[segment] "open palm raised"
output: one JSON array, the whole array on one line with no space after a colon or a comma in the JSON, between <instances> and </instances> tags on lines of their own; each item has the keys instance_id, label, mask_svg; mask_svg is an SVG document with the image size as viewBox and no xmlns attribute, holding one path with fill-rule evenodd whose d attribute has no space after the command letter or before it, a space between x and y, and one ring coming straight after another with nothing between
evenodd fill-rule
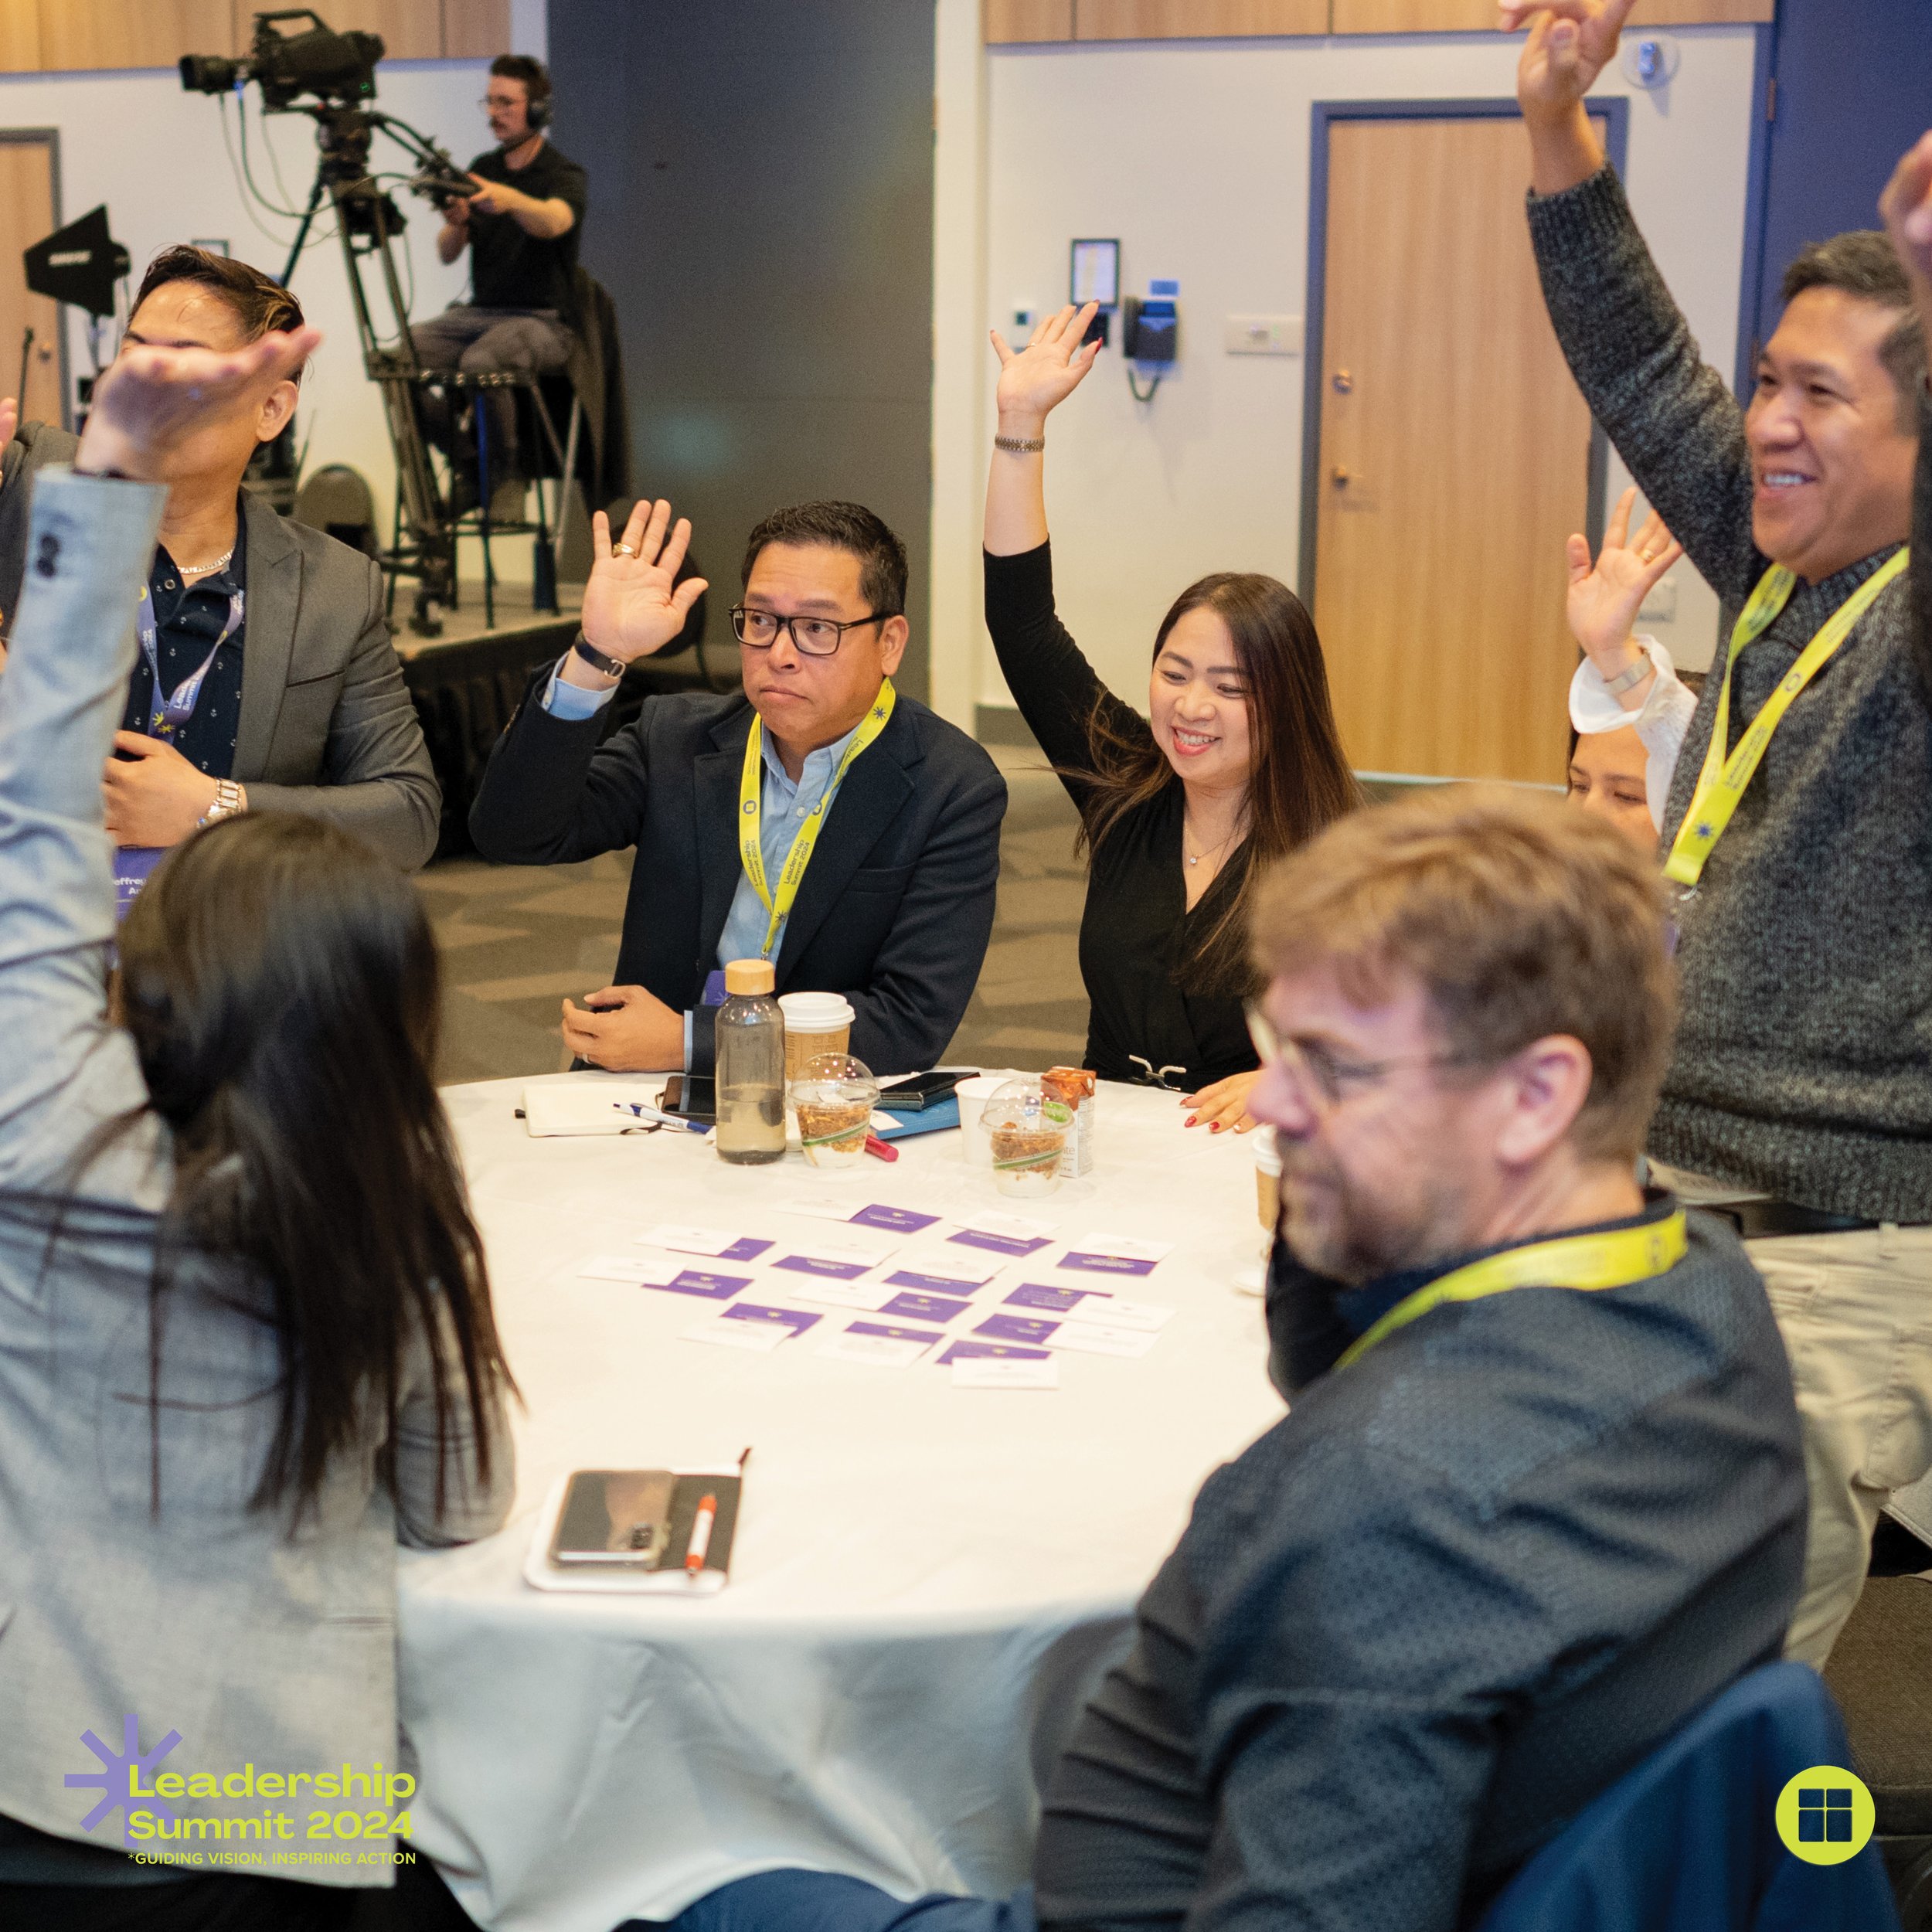
<instances>
[{"instance_id":1,"label":"open palm raised","mask_svg":"<svg viewBox=\"0 0 1932 1932\"><path fill-rule=\"evenodd\" d=\"M1685 553L1654 510L1634 538L1628 534L1637 492L1634 488L1624 491L1607 523L1601 549L1593 568L1587 539L1579 533L1568 539L1567 557L1570 579L1566 616L1575 638L1606 676L1614 676L1632 657L1631 633L1641 605L1652 588Z\"/></svg>"},{"instance_id":2,"label":"open palm raised","mask_svg":"<svg viewBox=\"0 0 1932 1932\"><path fill-rule=\"evenodd\" d=\"M593 565L584 594L580 620L586 638L596 649L628 662L662 648L681 633L692 607L708 586L702 577L675 581L689 546L692 526L682 518L672 528L669 502L640 500L633 509L621 538L614 546L607 515L599 511L593 519Z\"/></svg>"},{"instance_id":3,"label":"open palm raised","mask_svg":"<svg viewBox=\"0 0 1932 1932\"><path fill-rule=\"evenodd\" d=\"M1098 305L1090 302L1077 311L1070 304L1039 324L1023 350L1014 352L996 329L990 337L1002 364L996 393L996 407L1002 425L1031 431L1078 386L1092 367L1099 349L1098 341L1083 345L1083 339Z\"/></svg>"}]
</instances>

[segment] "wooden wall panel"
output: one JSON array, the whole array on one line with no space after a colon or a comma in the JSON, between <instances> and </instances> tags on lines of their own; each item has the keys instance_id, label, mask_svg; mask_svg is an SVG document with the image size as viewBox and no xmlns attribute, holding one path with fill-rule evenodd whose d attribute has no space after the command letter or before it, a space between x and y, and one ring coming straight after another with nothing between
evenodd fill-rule
<instances>
[{"instance_id":1,"label":"wooden wall panel","mask_svg":"<svg viewBox=\"0 0 1932 1932\"><path fill-rule=\"evenodd\" d=\"M492 59L511 49L509 0L442 0L443 51L445 57Z\"/></svg>"},{"instance_id":2,"label":"wooden wall panel","mask_svg":"<svg viewBox=\"0 0 1932 1932\"><path fill-rule=\"evenodd\" d=\"M1494 31L1498 11L1492 0L1333 0L1333 32L1337 34ZM1769 22L1773 18L1775 0L1641 0L1630 23L1634 27L1662 27L1694 24Z\"/></svg>"},{"instance_id":3,"label":"wooden wall panel","mask_svg":"<svg viewBox=\"0 0 1932 1932\"><path fill-rule=\"evenodd\" d=\"M39 25L39 0L0 0L0 72L28 72L37 70L42 64Z\"/></svg>"},{"instance_id":4,"label":"wooden wall panel","mask_svg":"<svg viewBox=\"0 0 1932 1932\"><path fill-rule=\"evenodd\" d=\"M233 12L229 0L39 0L40 66L49 71L173 67L184 53L224 53L233 50Z\"/></svg>"},{"instance_id":5,"label":"wooden wall panel","mask_svg":"<svg viewBox=\"0 0 1932 1932\"><path fill-rule=\"evenodd\" d=\"M443 57L442 0L314 0L316 8L331 27L338 31L358 30L375 32L383 39L386 59L432 59ZM252 34L252 15L263 0L252 0L247 5L236 0L243 34ZM304 22L281 23L300 31Z\"/></svg>"},{"instance_id":6,"label":"wooden wall panel","mask_svg":"<svg viewBox=\"0 0 1932 1932\"><path fill-rule=\"evenodd\" d=\"M1330 0L1074 0L1076 33L1080 41L1325 35L1329 31Z\"/></svg>"},{"instance_id":7,"label":"wooden wall panel","mask_svg":"<svg viewBox=\"0 0 1932 1932\"><path fill-rule=\"evenodd\" d=\"M1068 42L1074 38L1075 0L985 0L984 33L987 44Z\"/></svg>"},{"instance_id":8,"label":"wooden wall panel","mask_svg":"<svg viewBox=\"0 0 1932 1932\"><path fill-rule=\"evenodd\" d=\"M27 293L22 253L54 229L52 140L47 139L0 141L0 393L13 394L19 383L25 328L30 325L36 334L21 409L23 419L60 423L61 410L57 307L52 300Z\"/></svg>"}]
</instances>

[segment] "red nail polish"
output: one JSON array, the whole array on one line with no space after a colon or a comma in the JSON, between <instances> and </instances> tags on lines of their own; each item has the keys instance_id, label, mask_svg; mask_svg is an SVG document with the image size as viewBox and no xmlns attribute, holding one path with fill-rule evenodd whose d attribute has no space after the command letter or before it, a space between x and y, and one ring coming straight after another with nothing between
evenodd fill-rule
<instances>
[{"instance_id":1,"label":"red nail polish","mask_svg":"<svg viewBox=\"0 0 1932 1932\"><path fill-rule=\"evenodd\" d=\"M1186 1128L1191 1128L1197 1124L1197 1116L1190 1115L1184 1124Z\"/></svg>"},{"instance_id":2,"label":"red nail polish","mask_svg":"<svg viewBox=\"0 0 1932 1932\"><path fill-rule=\"evenodd\" d=\"M1217 1121L1211 1124L1210 1130L1211 1134L1218 1134L1221 1130L1221 1123Z\"/></svg>"}]
</instances>

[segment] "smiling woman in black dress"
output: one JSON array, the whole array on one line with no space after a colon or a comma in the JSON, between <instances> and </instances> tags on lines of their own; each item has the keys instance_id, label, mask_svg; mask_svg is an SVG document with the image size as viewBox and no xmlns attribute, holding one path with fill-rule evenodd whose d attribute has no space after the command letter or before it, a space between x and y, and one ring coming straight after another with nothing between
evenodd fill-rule
<instances>
[{"instance_id":1,"label":"smiling woman in black dress","mask_svg":"<svg viewBox=\"0 0 1932 1932\"><path fill-rule=\"evenodd\" d=\"M1060 311L1017 353L998 335L999 431L988 481L985 534L986 621L1013 698L1078 808L1091 866L1079 951L1091 1012L1086 1064L1104 1078L1168 1085L1184 1095L1191 1125L1251 1127L1245 1104L1257 1064L1241 1009L1252 983L1246 954L1247 909L1257 872L1359 801L1336 732L1320 646L1306 610L1287 587L1264 575L1224 573L1202 578L1180 594L1156 632L1146 718L1103 685L1056 614L1043 491L1044 423L1091 369L1098 344L1081 346L1090 308Z\"/></svg>"}]
</instances>

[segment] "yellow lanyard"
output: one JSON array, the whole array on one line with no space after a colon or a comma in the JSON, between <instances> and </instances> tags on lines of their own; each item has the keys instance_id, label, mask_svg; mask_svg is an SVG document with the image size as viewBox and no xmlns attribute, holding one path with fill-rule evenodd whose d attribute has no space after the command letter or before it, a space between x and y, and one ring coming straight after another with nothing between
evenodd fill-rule
<instances>
[{"instance_id":1,"label":"yellow lanyard","mask_svg":"<svg viewBox=\"0 0 1932 1932\"><path fill-rule=\"evenodd\" d=\"M1552 1239L1505 1250L1443 1275L1416 1291L1383 1315L1340 1358L1337 1367L1346 1367L1389 1333L1414 1321L1444 1302L1471 1301L1528 1286L1594 1291L1624 1286L1665 1273L1682 1260L1688 1250L1685 1216L1680 1209L1663 1221L1634 1228Z\"/></svg>"},{"instance_id":2,"label":"yellow lanyard","mask_svg":"<svg viewBox=\"0 0 1932 1932\"><path fill-rule=\"evenodd\" d=\"M1907 568L1910 551L1903 549L1861 586L1820 629L1762 706L1728 757L1726 753L1733 669L1742 651L1768 628L1786 606L1796 580L1793 572L1775 565L1761 578L1733 628L1710 740L1696 790L1664 869L1667 877L1685 886L1696 886L1712 850L1724 833L1781 719L1796 698L1834 655L1881 592Z\"/></svg>"},{"instance_id":3,"label":"yellow lanyard","mask_svg":"<svg viewBox=\"0 0 1932 1932\"><path fill-rule=\"evenodd\" d=\"M829 805L853 762L883 733L896 705L896 691L889 677L883 681L873 706L861 723L823 794L794 838L779 876L775 900L767 879L762 849L762 720L753 714L741 774L740 846L743 869L770 916L761 956L770 958L782 924L790 913L812 855Z\"/></svg>"}]
</instances>

